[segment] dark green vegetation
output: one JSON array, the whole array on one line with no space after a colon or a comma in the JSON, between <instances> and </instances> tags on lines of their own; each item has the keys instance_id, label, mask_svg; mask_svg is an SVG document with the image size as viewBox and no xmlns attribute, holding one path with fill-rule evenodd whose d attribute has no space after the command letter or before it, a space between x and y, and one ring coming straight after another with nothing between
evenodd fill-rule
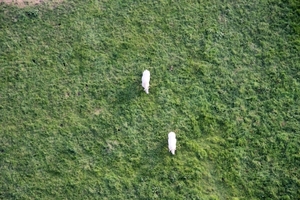
<instances>
[{"instance_id":1,"label":"dark green vegetation","mask_svg":"<svg viewBox=\"0 0 300 200\"><path fill-rule=\"evenodd\" d=\"M299 1L270 0L152 1L67 1L52 10L44 6L21 8L0 5L0 194L0 199L300 199L300 71L299 52L300 48ZM178 141L176 155L172 157L167 148L167 134L171 131L176 132ZM141 86L141 76L144 69L151 70L150 95L146 94Z\"/></svg>"}]
</instances>

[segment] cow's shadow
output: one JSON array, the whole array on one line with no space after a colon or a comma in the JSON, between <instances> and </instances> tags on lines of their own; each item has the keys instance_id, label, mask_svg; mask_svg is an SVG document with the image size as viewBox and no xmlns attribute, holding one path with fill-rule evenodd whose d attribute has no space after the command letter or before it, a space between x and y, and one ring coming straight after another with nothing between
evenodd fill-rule
<instances>
[{"instance_id":1,"label":"cow's shadow","mask_svg":"<svg viewBox=\"0 0 300 200\"><path fill-rule=\"evenodd\" d=\"M116 93L116 100L118 104L124 104L128 103L137 98L141 95L143 91L143 87L141 85L141 81L138 80L138 78L134 78L134 80L130 83L126 84L126 86L121 89L119 89Z\"/></svg>"}]
</instances>

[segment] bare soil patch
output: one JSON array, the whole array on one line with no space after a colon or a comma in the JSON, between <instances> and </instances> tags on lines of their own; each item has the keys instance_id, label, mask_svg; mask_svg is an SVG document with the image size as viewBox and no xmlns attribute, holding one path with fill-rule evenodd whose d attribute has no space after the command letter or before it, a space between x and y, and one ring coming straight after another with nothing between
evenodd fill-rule
<instances>
[{"instance_id":1,"label":"bare soil patch","mask_svg":"<svg viewBox=\"0 0 300 200\"><path fill-rule=\"evenodd\" d=\"M63 2L63 0L0 0L0 3L5 3L10 5L14 5L22 8L28 6L36 6L44 3L54 6L52 5L57 5L59 3Z\"/></svg>"}]
</instances>

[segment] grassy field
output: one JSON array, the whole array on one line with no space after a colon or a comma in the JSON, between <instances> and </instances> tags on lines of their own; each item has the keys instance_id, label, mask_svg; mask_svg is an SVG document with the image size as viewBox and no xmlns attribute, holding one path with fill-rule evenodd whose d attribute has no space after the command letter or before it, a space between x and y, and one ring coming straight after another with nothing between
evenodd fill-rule
<instances>
[{"instance_id":1,"label":"grassy field","mask_svg":"<svg viewBox=\"0 0 300 200\"><path fill-rule=\"evenodd\" d=\"M173 1L169 0L153 1L120 0L116 1L99 0L66 1L55 7L42 6L19 8L0 4L0 199L208 199L213 200L236 199L300 199L300 0L199 0ZM167 149L167 133L173 130L177 135L177 149L175 157ZM144 69L151 71L150 94L146 94L141 86L141 76Z\"/></svg>"}]
</instances>

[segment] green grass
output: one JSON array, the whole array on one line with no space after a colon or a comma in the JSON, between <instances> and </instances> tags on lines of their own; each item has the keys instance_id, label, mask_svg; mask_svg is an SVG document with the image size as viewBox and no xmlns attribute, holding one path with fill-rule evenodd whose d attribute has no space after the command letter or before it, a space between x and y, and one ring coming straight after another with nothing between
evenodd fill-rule
<instances>
[{"instance_id":1,"label":"green grass","mask_svg":"<svg viewBox=\"0 0 300 200\"><path fill-rule=\"evenodd\" d=\"M179 1L103 1L91 0L87 1L67 1L51 9L46 6L19 8L0 4L0 199L246 199L300 199L300 58L300 25L299 0L289 1L278 0L250 1L243 0ZM176 155L172 157L167 148L167 134L171 131L176 132L178 141ZM141 76L144 69L151 70L150 95L146 94L141 86Z\"/></svg>"}]
</instances>

